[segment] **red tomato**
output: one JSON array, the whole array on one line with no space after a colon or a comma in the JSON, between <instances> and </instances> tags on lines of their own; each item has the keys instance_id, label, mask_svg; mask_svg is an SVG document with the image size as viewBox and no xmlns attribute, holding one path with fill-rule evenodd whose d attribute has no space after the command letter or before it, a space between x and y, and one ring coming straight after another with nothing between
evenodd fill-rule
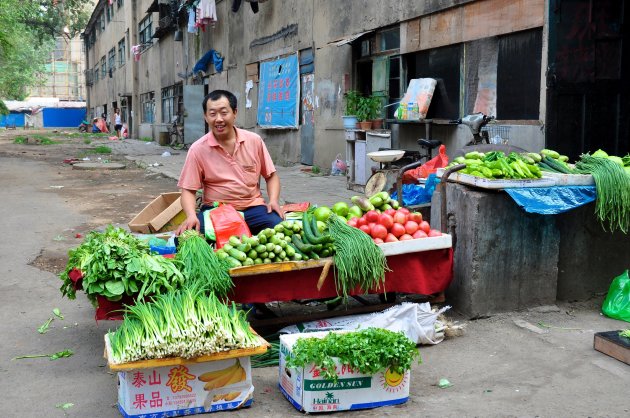
<instances>
[{"instance_id":1,"label":"red tomato","mask_svg":"<svg viewBox=\"0 0 630 418\"><path fill-rule=\"evenodd\" d=\"M378 244L382 244L384 241L382 239L378 238L375 238L373 239L374 243Z\"/></svg>"},{"instance_id":2,"label":"red tomato","mask_svg":"<svg viewBox=\"0 0 630 418\"><path fill-rule=\"evenodd\" d=\"M369 210L371 211L366 212L364 216L366 219L368 223L373 222L378 222L379 214L379 213L374 210Z\"/></svg>"},{"instance_id":3,"label":"red tomato","mask_svg":"<svg viewBox=\"0 0 630 418\"><path fill-rule=\"evenodd\" d=\"M359 218L353 218L349 220L348 219L347 224L353 227L358 227L357 224L357 219Z\"/></svg>"},{"instance_id":4,"label":"red tomato","mask_svg":"<svg viewBox=\"0 0 630 418\"><path fill-rule=\"evenodd\" d=\"M388 233L385 239L385 242L395 242L399 241L397 237L395 237L392 233Z\"/></svg>"},{"instance_id":5,"label":"red tomato","mask_svg":"<svg viewBox=\"0 0 630 418\"><path fill-rule=\"evenodd\" d=\"M423 230L419 229L411 236L415 239L425 238L429 237L428 236Z\"/></svg>"},{"instance_id":6,"label":"red tomato","mask_svg":"<svg viewBox=\"0 0 630 418\"><path fill-rule=\"evenodd\" d=\"M409 214L408 219L413 221L419 224L422 222L422 214L418 212L413 212Z\"/></svg>"},{"instance_id":7,"label":"red tomato","mask_svg":"<svg viewBox=\"0 0 630 418\"><path fill-rule=\"evenodd\" d=\"M411 235L407 234L402 234L404 235L400 236L399 241L410 240L414 239L413 238Z\"/></svg>"},{"instance_id":8,"label":"red tomato","mask_svg":"<svg viewBox=\"0 0 630 418\"><path fill-rule=\"evenodd\" d=\"M367 225L363 225L359 226L359 228L360 229L367 234L370 235L370 227Z\"/></svg>"},{"instance_id":9,"label":"red tomato","mask_svg":"<svg viewBox=\"0 0 630 418\"><path fill-rule=\"evenodd\" d=\"M428 233L428 237L435 237L442 236L442 233L438 230L433 229Z\"/></svg>"},{"instance_id":10,"label":"red tomato","mask_svg":"<svg viewBox=\"0 0 630 418\"><path fill-rule=\"evenodd\" d=\"M382 225L389 230L393 226L394 222L393 217L385 213L382 213L379 217L378 223Z\"/></svg>"},{"instance_id":11,"label":"red tomato","mask_svg":"<svg viewBox=\"0 0 630 418\"><path fill-rule=\"evenodd\" d=\"M418 230L418 223L415 222L411 220L410 220L406 222L404 226L407 234L412 235Z\"/></svg>"},{"instance_id":12,"label":"red tomato","mask_svg":"<svg viewBox=\"0 0 630 418\"><path fill-rule=\"evenodd\" d=\"M401 212L397 212L393 217L394 222L397 223L404 225L407 221L407 215Z\"/></svg>"},{"instance_id":13,"label":"red tomato","mask_svg":"<svg viewBox=\"0 0 630 418\"><path fill-rule=\"evenodd\" d=\"M360 217L362 218L358 218L357 222L357 226L360 227L364 225L367 225L367 221L366 221L365 217Z\"/></svg>"},{"instance_id":14,"label":"red tomato","mask_svg":"<svg viewBox=\"0 0 630 418\"><path fill-rule=\"evenodd\" d=\"M370 222L366 225L370 228L370 235L371 233L371 232L374 226L378 224L374 222Z\"/></svg>"},{"instance_id":15,"label":"red tomato","mask_svg":"<svg viewBox=\"0 0 630 418\"><path fill-rule=\"evenodd\" d=\"M384 226L380 224L374 224L371 229L371 236L374 238L379 238L384 240L387 236L388 235L387 228Z\"/></svg>"},{"instance_id":16,"label":"red tomato","mask_svg":"<svg viewBox=\"0 0 630 418\"><path fill-rule=\"evenodd\" d=\"M431 229L429 223L425 221L422 221L419 226L420 229L424 231L424 232L428 234L429 233Z\"/></svg>"},{"instance_id":17,"label":"red tomato","mask_svg":"<svg viewBox=\"0 0 630 418\"><path fill-rule=\"evenodd\" d=\"M394 223L392 227L390 232L397 238L406 233L405 229L403 225L399 223Z\"/></svg>"},{"instance_id":18,"label":"red tomato","mask_svg":"<svg viewBox=\"0 0 630 418\"><path fill-rule=\"evenodd\" d=\"M402 207L397 210L399 212L405 213L403 214L407 215L411 212L406 208Z\"/></svg>"},{"instance_id":19,"label":"red tomato","mask_svg":"<svg viewBox=\"0 0 630 418\"><path fill-rule=\"evenodd\" d=\"M393 217L396 212L396 210L394 209L386 209L383 213L387 214Z\"/></svg>"}]
</instances>

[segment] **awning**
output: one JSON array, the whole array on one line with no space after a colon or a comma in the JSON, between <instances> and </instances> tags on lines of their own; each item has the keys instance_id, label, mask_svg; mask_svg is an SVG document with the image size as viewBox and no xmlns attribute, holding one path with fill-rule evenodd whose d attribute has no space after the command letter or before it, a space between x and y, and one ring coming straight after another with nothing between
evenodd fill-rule
<instances>
[{"instance_id":1,"label":"awning","mask_svg":"<svg viewBox=\"0 0 630 418\"><path fill-rule=\"evenodd\" d=\"M348 44L365 35L374 32L374 30L371 30L367 31L352 35L348 36L329 42L328 41L328 45L340 46Z\"/></svg>"},{"instance_id":2,"label":"awning","mask_svg":"<svg viewBox=\"0 0 630 418\"><path fill-rule=\"evenodd\" d=\"M158 0L154 0L149 7L146 12L147 13L157 12L159 11Z\"/></svg>"}]
</instances>

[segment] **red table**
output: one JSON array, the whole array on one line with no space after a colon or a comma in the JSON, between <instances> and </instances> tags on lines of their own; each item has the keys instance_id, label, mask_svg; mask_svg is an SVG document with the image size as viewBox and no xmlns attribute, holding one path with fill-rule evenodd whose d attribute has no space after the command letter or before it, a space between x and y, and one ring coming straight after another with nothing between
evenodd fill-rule
<instances>
[{"instance_id":1,"label":"red table","mask_svg":"<svg viewBox=\"0 0 630 418\"><path fill-rule=\"evenodd\" d=\"M276 301L287 301L299 299L316 299L331 298L337 296L334 280L334 267L331 268L321 290L317 291L317 282L322 271L322 267L290 271L265 273L232 277L235 286L230 299L239 303L260 303ZM429 295L442 292L446 290L453 278L453 248L447 248L434 250L388 256L387 261L391 271L386 273L385 288L386 292L394 292L424 295ZM365 293L356 288L351 295L359 295ZM368 293L383 293L383 289L373 289Z\"/></svg>"}]
</instances>

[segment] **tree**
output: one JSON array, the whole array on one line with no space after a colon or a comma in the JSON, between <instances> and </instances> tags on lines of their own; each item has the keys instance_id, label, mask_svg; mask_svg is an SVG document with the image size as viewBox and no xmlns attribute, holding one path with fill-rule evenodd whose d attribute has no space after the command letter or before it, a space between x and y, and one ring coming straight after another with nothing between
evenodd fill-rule
<instances>
[{"instance_id":1,"label":"tree","mask_svg":"<svg viewBox=\"0 0 630 418\"><path fill-rule=\"evenodd\" d=\"M70 38L79 33L84 28L89 17L88 11L85 0L0 0L2 13L0 13L0 98L21 100L25 97L30 87L34 86L41 82L45 64L54 45L56 36L66 36Z\"/></svg>"}]
</instances>

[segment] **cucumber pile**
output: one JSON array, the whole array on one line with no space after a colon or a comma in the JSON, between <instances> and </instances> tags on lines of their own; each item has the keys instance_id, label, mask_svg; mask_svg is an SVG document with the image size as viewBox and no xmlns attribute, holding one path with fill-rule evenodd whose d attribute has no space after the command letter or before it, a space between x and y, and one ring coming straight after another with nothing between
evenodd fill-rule
<instances>
[{"instance_id":1,"label":"cucumber pile","mask_svg":"<svg viewBox=\"0 0 630 418\"><path fill-rule=\"evenodd\" d=\"M299 261L331 256L334 248L331 239L326 235L321 235L314 218L308 217L311 222L303 228L303 221L295 220L286 220L272 228L263 229L258 235L250 237L244 235L240 237L232 236L222 248L216 251L216 255L221 259L226 261L231 268L277 262L290 261ZM321 241L316 243L312 241Z\"/></svg>"},{"instance_id":2,"label":"cucumber pile","mask_svg":"<svg viewBox=\"0 0 630 418\"><path fill-rule=\"evenodd\" d=\"M535 153L528 153L536 162L538 166L542 171L555 173L568 174L577 174L577 171L567 165L568 157L564 155L561 155L556 151L548 149L542 149L539 154Z\"/></svg>"}]
</instances>

